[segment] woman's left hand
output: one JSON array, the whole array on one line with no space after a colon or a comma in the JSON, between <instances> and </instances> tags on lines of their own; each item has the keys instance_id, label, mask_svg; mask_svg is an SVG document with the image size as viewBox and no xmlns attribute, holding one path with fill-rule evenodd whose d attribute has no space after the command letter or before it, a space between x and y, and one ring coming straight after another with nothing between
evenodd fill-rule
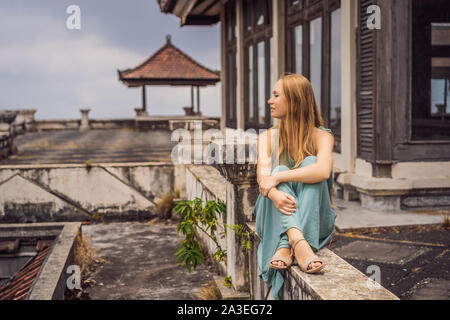
<instances>
[{"instance_id":1,"label":"woman's left hand","mask_svg":"<svg viewBox=\"0 0 450 320\"><path fill-rule=\"evenodd\" d=\"M265 197L267 197L270 190L278 185L279 183L275 175L271 175L269 176L263 176L259 184L259 189L261 194Z\"/></svg>"}]
</instances>

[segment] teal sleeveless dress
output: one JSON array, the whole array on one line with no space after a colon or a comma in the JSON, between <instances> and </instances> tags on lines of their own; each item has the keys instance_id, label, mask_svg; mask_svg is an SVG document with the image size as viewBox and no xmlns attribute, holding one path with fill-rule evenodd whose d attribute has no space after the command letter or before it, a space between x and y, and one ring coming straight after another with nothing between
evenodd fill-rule
<instances>
[{"instance_id":1,"label":"teal sleeveless dress","mask_svg":"<svg viewBox=\"0 0 450 320\"><path fill-rule=\"evenodd\" d=\"M271 200L259 194L253 212L256 217L256 232L261 239L257 253L259 272L258 276L271 288L274 300L282 300L285 271L276 270L269 268L269 263L276 251L281 248L290 248L287 232L291 228L299 228L314 252L316 252L325 246L332 237L336 215L331 206L328 190L328 186L332 187L333 179L333 171L328 180L314 184L306 184L298 182L281 183L277 186L278 190L288 193L296 199L297 211L290 216L285 215L278 211ZM282 171L292 170L295 164L294 160L289 156L286 164L281 164L275 167L275 158L277 153L272 147L272 163L271 174ZM317 161L316 156L310 156L305 158L299 167L305 167ZM331 133L331 130L322 127L318 128Z\"/></svg>"}]
</instances>

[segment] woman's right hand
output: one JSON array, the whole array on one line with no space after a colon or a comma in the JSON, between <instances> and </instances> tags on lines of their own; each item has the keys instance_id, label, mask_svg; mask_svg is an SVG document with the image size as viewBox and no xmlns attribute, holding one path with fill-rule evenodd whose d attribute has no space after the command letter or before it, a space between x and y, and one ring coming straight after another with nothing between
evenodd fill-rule
<instances>
[{"instance_id":1,"label":"woman's right hand","mask_svg":"<svg viewBox=\"0 0 450 320\"><path fill-rule=\"evenodd\" d=\"M283 214L288 215L292 215L293 212L296 212L297 207L295 198L288 194L282 191L280 191L275 188L272 188L269 193L269 197L272 201L277 209L279 211Z\"/></svg>"}]
</instances>

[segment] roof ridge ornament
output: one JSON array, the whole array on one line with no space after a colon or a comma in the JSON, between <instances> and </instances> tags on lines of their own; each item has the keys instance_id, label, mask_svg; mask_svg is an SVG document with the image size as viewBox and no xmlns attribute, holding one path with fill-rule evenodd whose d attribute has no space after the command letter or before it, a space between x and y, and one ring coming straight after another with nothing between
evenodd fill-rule
<instances>
[{"instance_id":1,"label":"roof ridge ornament","mask_svg":"<svg viewBox=\"0 0 450 320\"><path fill-rule=\"evenodd\" d=\"M169 34L167 35L166 36L166 42L167 44L171 44L171 35Z\"/></svg>"}]
</instances>

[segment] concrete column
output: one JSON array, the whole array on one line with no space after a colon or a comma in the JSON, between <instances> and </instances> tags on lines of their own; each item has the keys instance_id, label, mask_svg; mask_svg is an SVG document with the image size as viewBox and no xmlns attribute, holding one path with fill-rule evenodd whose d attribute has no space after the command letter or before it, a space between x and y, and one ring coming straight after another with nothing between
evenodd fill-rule
<instances>
[{"instance_id":1,"label":"concrete column","mask_svg":"<svg viewBox=\"0 0 450 320\"><path fill-rule=\"evenodd\" d=\"M145 85L143 85L142 88L142 108L143 112L146 112L146 94Z\"/></svg>"},{"instance_id":2,"label":"concrete column","mask_svg":"<svg viewBox=\"0 0 450 320\"><path fill-rule=\"evenodd\" d=\"M357 155L357 141L356 118L356 57L357 53L356 40L357 16L357 0L341 1L341 81L342 85L341 102L341 154L334 153L334 166L348 172L355 173L355 163Z\"/></svg>"},{"instance_id":3,"label":"concrete column","mask_svg":"<svg viewBox=\"0 0 450 320\"><path fill-rule=\"evenodd\" d=\"M194 87L192 84L191 89L191 107L193 111L194 109Z\"/></svg>"},{"instance_id":4,"label":"concrete column","mask_svg":"<svg viewBox=\"0 0 450 320\"><path fill-rule=\"evenodd\" d=\"M34 116L36 112L36 109L23 109L25 110L21 110L20 113L24 118L25 126L25 130L28 131L34 131L35 129L35 120Z\"/></svg>"},{"instance_id":5,"label":"concrete column","mask_svg":"<svg viewBox=\"0 0 450 320\"><path fill-rule=\"evenodd\" d=\"M197 115L201 115L200 108L200 89L199 91L200 86L197 86Z\"/></svg>"},{"instance_id":6,"label":"concrete column","mask_svg":"<svg viewBox=\"0 0 450 320\"><path fill-rule=\"evenodd\" d=\"M14 111L6 110L4 111L0 111L0 130L4 132L6 134L13 135L13 124L17 117L19 113L19 111Z\"/></svg>"},{"instance_id":7,"label":"concrete column","mask_svg":"<svg viewBox=\"0 0 450 320\"><path fill-rule=\"evenodd\" d=\"M237 0L236 3L237 35L237 62L237 104L236 108L237 116L237 129L244 129L245 125L244 112L244 97L245 93L244 88L244 43L243 39L244 29L244 19L243 4L243 0Z\"/></svg>"},{"instance_id":8,"label":"concrete column","mask_svg":"<svg viewBox=\"0 0 450 320\"><path fill-rule=\"evenodd\" d=\"M89 129L89 123L88 114L90 110L91 109L80 109L80 111L82 114L80 129L81 130L85 130Z\"/></svg>"},{"instance_id":9,"label":"concrete column","mask_svg":"<svg viewBox=\"0 0 450 320\"><path fill-rule=\"evenodd\" d=\"M226 216L226 223L230 225L245 225L245 223L254 220L252 213L258 196L259 196L256 172L256 165L250 162L248 157L250 148L248 143L243 146L239 144L226 145L219 145L215 150L220 150L223 154L223 159L229 159L226 153L233 150L234 154L234 162L214 165L227 180L226 199L226 205L227 209ZM238 291L249 291L248 259L246 257L244 249L241 244L242 239L231 230L227 230L227 274L232 277L232 281L234 288ZM244 148L246 157L244 163L238 163L238 150L243 147Z\"/></svg>"},{"instance_id":10,"label":"concrete column","mask_svg":"<svg viewBox=\"0 0 450 320\"><path fill-rule=\"evenodd\" d=\"M285 57L286 39L285 16L285 1L276 0L272 0L273 30L274 52L274 61L275 59L274 69L275 77L278 78L282 76L285 71Z\"/></svg>"},{"instance_id":11,"label":"concrete column","mask_svg":"<svg viewBox=\"0 0 450 320\"><path fill-rule=\"evenodd\" d=\"M227 117L226 110L226 87L227 83L226 60L226 30L225 13L225 9L222 3L220 14L221 28L221 93L222 91L221 100L221 110L220 129L222 133L222 136L225 136L226 122Z\"/></svg>"},{"instance_id":12,"label":"concrete column","mask_svg":"<svg viewBox=\"0 0 450 320\"><path fill-rule=\"evenodd\" d=\"M14 134L13 127L13 123L18 115L19 111L0 111L0 137L3 141L0 147L0 158L5 158L12 154L17 153L17 147L14 146L13 141Z\"/></svg>"}]
</instances>

